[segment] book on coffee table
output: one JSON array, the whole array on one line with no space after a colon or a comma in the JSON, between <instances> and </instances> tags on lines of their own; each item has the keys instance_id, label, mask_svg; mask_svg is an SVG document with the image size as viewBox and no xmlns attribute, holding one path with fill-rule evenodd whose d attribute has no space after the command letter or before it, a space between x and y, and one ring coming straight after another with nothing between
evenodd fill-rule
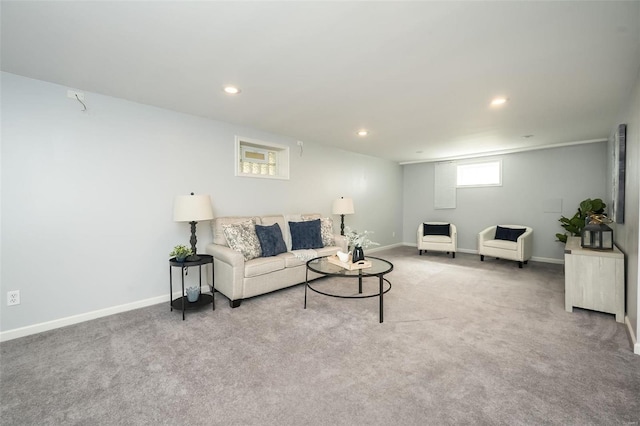
<instances>
[{"instance_id":1,"label":"book on coffee table","mask_svg":"<svg viewBox=\"0 0 640 426\"><path fill-rule=\"evenodd\" d=\"M372 266L371 261L363 260L354 263L350 261L346 262L341 261L336 255L332 255L327 258L329 262L336 265L344 268L348 270L354 270L367 268Z\"/></svg>"}]
</instances>

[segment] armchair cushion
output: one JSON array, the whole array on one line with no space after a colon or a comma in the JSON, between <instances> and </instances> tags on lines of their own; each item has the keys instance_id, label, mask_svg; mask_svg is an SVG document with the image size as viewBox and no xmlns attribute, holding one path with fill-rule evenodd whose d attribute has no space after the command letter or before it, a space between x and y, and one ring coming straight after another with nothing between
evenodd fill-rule
<instances>
[{"instance_id":1,"label":"armchair cushion","mask_svg":"<svg viewBox=\"0 0 640 426\"><path fill-rule=\"evenodd\" d=\"M431 235L436 236L445 236L450 237L450 224L433 224L423 223L423 236Z\"/></svg>"},{"instance_id":2,"label":"armchair cushion","mask_svg":"<svg viewBox=\"0 0 640 426\"><path fill-rule=\"evenodd\" d=\"M498 226L497 225L494 239L499 240L504 240L516 242L521 235L525 233L526 229L524 228L509 228Z\"/></svg>"}]
</instances>

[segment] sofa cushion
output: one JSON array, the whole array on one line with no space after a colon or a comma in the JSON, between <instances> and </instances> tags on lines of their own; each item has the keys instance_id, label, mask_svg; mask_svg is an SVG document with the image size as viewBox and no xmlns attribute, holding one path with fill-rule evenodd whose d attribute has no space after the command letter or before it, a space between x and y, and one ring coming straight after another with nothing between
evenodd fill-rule
<instances>
[{"instance_id":1,"label":"sofa cushion","mask_svg":"<svg viewBox=\"0 0 640 426\"><path fill-rule=\"evenodd\" d=\"M244 274L245 278L258 276L270 273L276 271L281 270L285 268L285 263L283 259L278 256L273 256L271 257L261 257L253 259L249 261L245 262Z\"/></svg>"},{"instance_id":2,"label":"sofa cushion","mask_svg":"<svg viewBox=\"0 0 640 426\"><path fill-rule=\"evenodd\" d=\"M496 228L495 240L499 240L516 241L527 229L521 228L510 228L498 226Z\"/></svg>"},{"instance_id":3,"label":"sofa cushion","mask_svg":"<svg viewBox=\"0 0 640 426\"><path fill-rule=\"evenodd\" d=\"M423 223L423 236L432 235L446 236L450 236L450 224L433 224Z\"/></svg>"},{"instance_id":4,"label":"sofa cushion","mask_svg":"<svg viewBox=\"0 0 640 426\"><path fill-rule=\"evenodd\" d=\"M286 268L296 267L299 266L306 264L306 261L303 260L295 256L295 254L291 252L287 252L285 253L280 254L276 257L283 259Z\"/></svg>"},{"instance_id":5,"label":"sofa cushion","mask_svg":"<svg viewBox=\"0 0 640 426\"><path fill-rule=\"evenodd\" d=\"M292 250L292 242L290 226L288 226L288 222L298 222L302 221L301 214L288 214L284 216L284 226L282 226L283 235L285 242L288 251Z\"/></svg>"},{"instance_id":6,"label":"sofa cushion","mask_svg":"<svg viewBox=\"0 0 640 426\"><path fill-rule=\"evenodd\" d=\"M276 256L278 254L286 252L287 250L279 224L275 223L269 226L255 225L256 233L260 243L262 253L262 257Z\"/></svg>"},{"instance_id":7,"label":"sofa cushion","mask_svg":"<svg viewBox=\"0 0 640 426\"><path fill-rule=\"evenodd\" d=\"M289 222L290 232L291 230L292 246L292 250L322 248L323 244L321 234L320 218L315 220L299 222Z\"/></svg>"},{"instance_id":8,"label":"sofa cushion","mask_svg":"<svg viewBox=\"0 0 640 426\"><path fill-rule=\"evenodd\" d=\"M255 229L255 224L253 220L250 220L239 223L227 224L222 225L224 234L227 240L229 247L243 254L245 261L253 259L261 256L261 247Z\"/></svg>"}]
</instances>

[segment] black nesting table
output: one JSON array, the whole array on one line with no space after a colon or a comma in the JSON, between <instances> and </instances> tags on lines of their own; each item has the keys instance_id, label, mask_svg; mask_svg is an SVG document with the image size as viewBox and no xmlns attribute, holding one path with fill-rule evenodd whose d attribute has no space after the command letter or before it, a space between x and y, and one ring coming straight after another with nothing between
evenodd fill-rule
<instances>
[{"instance_id":1,"label":"black nesting table","mask_svg":"<svg viewBox=\"0 0 640 426\"><path fill-rule=\"evenodd\" d=\"M171 312L174 308L182 311L183 320L185 320L185 311L188 310L198 309L210 303L212 304L212 310L215 310L214 294L215 292L215 284L212 282L211 294L202 293L202 265L213 264L213 256L206 254L198 254L200 260L179 262L174 258L169 259L170 267L170 302ZM199 270L199 278L200 294L198 300L194 302L189 302L185 293L184 277L188 270L191 266L198 266ZM182 272L181 277L181 282L182 296L172 300L173 294L172 272L174 267L180 267Z\"/></svg>"},{"instance_id":2,"label":"black nesting table","mask_svg":"<svg viewBox=\"0 0 640 426\"><path fill-rule=\"evenodd\" d=\"M379 297L379 322L383 323L383 295L391 289L391 283L383 276L393 270L393 264L383 259L367 256L366 260L371 262L373 266L355 270L349 270L329 262L327 256L313 259L307 262L304 307L306 310L307 300L307 288L317 293L327 296L341 298L360 298ZM340 295L320 289L323 283L309 283L309 271L328 276L358 279L358 293L354 295ZM366 277L376 277L379 281L379 291L374 293L363 293L362 286L362 280Z\"/></svg>"}]
</instances>

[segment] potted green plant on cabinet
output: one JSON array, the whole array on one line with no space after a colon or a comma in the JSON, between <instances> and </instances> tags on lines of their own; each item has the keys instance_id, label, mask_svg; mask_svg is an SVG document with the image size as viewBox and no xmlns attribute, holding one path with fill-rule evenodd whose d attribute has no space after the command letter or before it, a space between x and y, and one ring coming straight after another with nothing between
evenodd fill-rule
<instances>
[{"instance_id":1,"label":"potted green plant on cabinet","mask_svg":"<svg viewBox=\"0 0 640 426\"><path fill-rule=\"evenodd\" d=\"M589 198L582 201L573 217L569 218L562 216L559 221L564 229L570 233L557 233L556 236L557 240L561 242L566 243L568 236L580 236L583 228L587 225L589 216L593 214L603 214L606 205L600 198L592 199Z\"/></svg>"}]
</instances>

